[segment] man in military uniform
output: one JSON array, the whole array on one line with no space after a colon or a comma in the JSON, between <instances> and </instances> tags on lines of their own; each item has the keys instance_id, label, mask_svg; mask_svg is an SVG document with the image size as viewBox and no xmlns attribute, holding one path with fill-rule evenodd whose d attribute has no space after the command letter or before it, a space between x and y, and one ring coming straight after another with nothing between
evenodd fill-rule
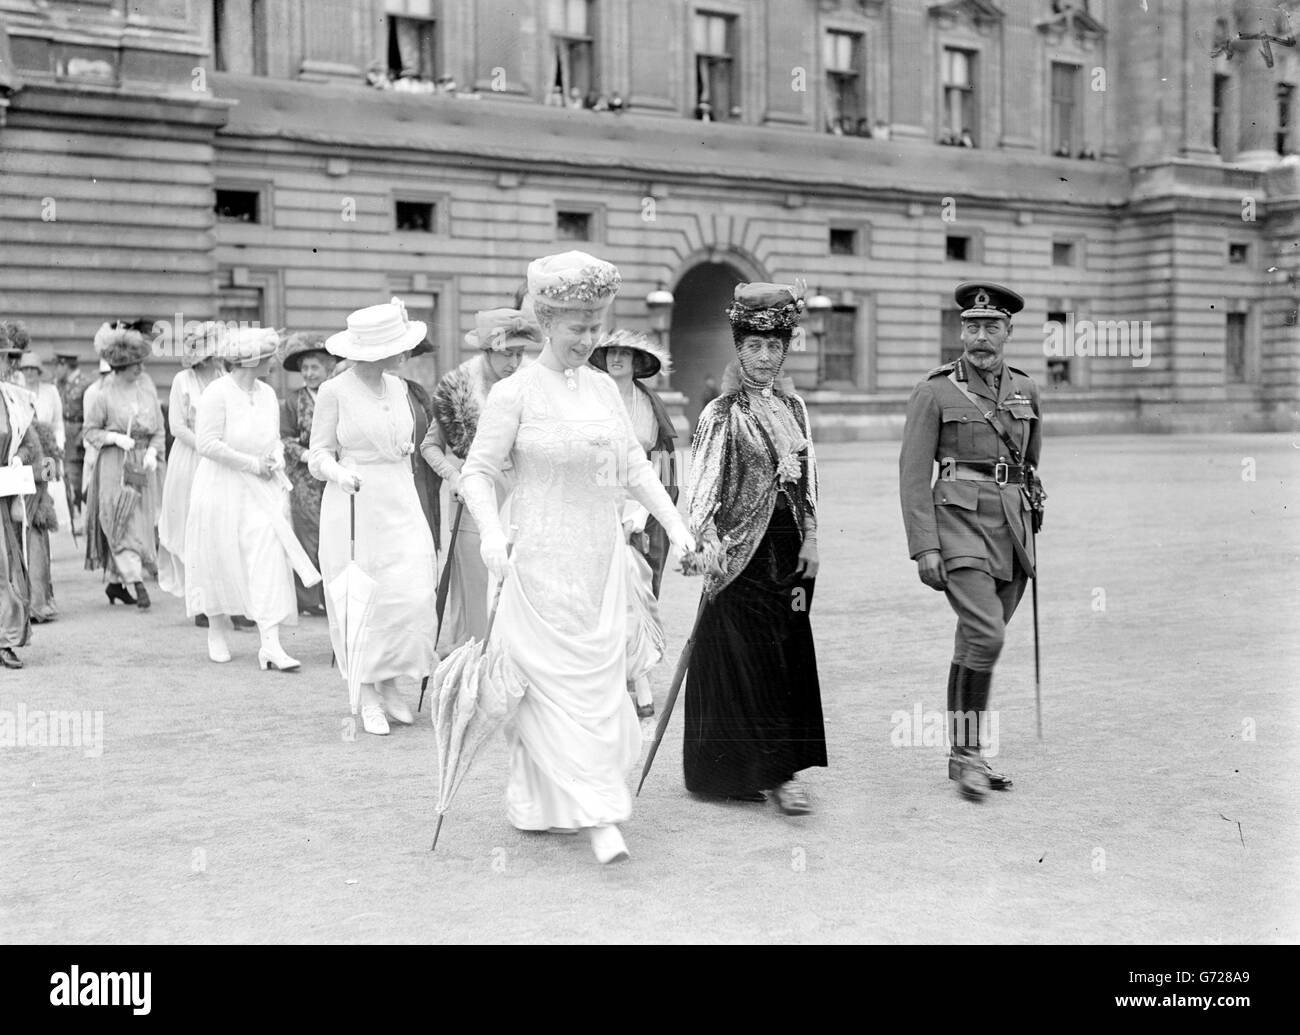
<instances>
[{"instance_id":1,"label":"man in military uniform","mask_svg":"<svg viewBox=\"0 0 1300 1035\"><path fill-rule=\"evenodd\" d=\"M958 619L947 690L948 729L950 741L949 774L965 798L980 799L988 789L1006 790L1012 780L993 770L981 755L979 721L987 713L992 671L1002 649L1005 630L1035 569L1031 496L1025 485L1040 456L1041 428L1037 387L1026 373L1003 362L1004 345L1012 333L1011 316L1023 308L1023 298L998 284L980 282L959 284L954 296L961 309L963 356L928 373L910 396L900 457L900 493L909 551L923 584L945 593ZM931 483L936 461L939 476Z\"/></svg>"},{"instance_id":2,"label":"man in military uniform","mask_svg":"<svg viewBox=\"0 0 1300 1035\"><path fill-rule=\"evenodd\" d=\"M80 509L80 491L84 453L82 441L83 414L83 396L88 382L79 369L79 357L74 353L55 353L56 367L55 383L61 399L65 432L64 465L70 505L76 510Z\"/></svg>"}]
</instances>

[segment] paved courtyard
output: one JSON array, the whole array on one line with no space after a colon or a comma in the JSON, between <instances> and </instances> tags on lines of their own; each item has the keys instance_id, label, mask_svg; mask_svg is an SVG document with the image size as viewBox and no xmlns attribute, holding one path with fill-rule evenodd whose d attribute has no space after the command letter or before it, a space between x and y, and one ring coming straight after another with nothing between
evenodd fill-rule
<instances>
[{"instance_id":1,"label":"paved courtyard","mask_svg":"<svg viewBox=\"0 0 1300 1035\"><path fill-rule=\"evenodd\" d=\"M578 942L1271 942L1300 940L1300 830L1296 739L1300 701L1300 435L1047 438L1042 469L1051 499L1040 545L1044 739L1036 740L1030 595L1016 617L994 685L999 766L1015 778L1015 789L975 806L955 796L927 712L941 711L954 619L942 596L920 585L907 555L897 499L896 443L839 444L822 448L822 570L813 611L831 766L804 774L818 809L813 817L785 819L770 806L697 802L682 788L679 715L625 832L633 860L601 869L582 838L518 833L504 821L504 744L491 743L464 787L433 854L434 735L426 720L384 738L353 734L322 619L304 619L284 643L305 665L299 675L256 671L256 633L235 636L233 664L214 666L180 602L155 590L151 613L108 607L96 576L84 572L66 529L56 535L55 592L64 617L36 630L21 672L0 671L0 716L78 710L102 717L102 742L70 746L0 746L0 931L15 942ZM696 605L699 584L670 574L662 595L671 651L654 680L661 701Z\"/></svg>"}]
</instances>

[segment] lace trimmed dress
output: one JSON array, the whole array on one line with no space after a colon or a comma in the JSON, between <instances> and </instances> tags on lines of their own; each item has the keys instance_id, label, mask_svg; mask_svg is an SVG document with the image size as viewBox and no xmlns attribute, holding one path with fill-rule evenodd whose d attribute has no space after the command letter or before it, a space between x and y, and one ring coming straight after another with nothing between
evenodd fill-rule
<instances>
[{"instance_id":1,"label":"lace trimmed dress","mask_svg":"<svg viewBox=\"0 0 1300 1035\"><path fill-rule=\"evenodd\" d=\"M378 584L359 658L361 683L372 683L404 677L421 678L431 674L436 666L434 647L436 579L436 562L433 538L416 489L411 460L415 422L405 382L393 374L384 374L382 398L370 390L351 369L322 383L317 393L308 457L311 475L326 482L321 504L319 558L325 585L331 638L337 658L347 657L338 613L328 603L330 582L349 564L350 497L333 479L339 467L358 474L362 484L356 496L356 564Z\"/></svg>"},{"instance_id":2,"label":"lace trimmed dress","mask_svg":"<svg viewBox=\"0 0 1300 1035\"><path fill-rule=\"evenodd\" d=\"M462 475L462 491L483 535L500 528L495 487L511 461L516 479L511 509L515 532L511 571L504 584L493 637L504 645L528 687L506 733L511 755L507 798L509 822L521 829L578 828L625 821L632 811L627 776L640 754L641 735L632 700L626 692L629 573L619 511L625 489L666 527L684 533L684 526L636 438L614 381L600 371L583 367L566 376L538 362L496 384L488 396Z\"/></svg>"},{"instance_id":3,"label":"lace trimmed dress","mask_svg":"<svg viewBox=\"0 0 1300 1035\"><path fill-rule=\"evenodd\" d=\"M158 527L158 582L164 591L183 598L185 594L185 539L193 481L200 462L195 431L199 400L206 385L221 374L213 373L207 382L201 382L192 367L181 371L174 377L170 391L167 419L174 441L168 457Z\"/></svg>"}]
</instances>

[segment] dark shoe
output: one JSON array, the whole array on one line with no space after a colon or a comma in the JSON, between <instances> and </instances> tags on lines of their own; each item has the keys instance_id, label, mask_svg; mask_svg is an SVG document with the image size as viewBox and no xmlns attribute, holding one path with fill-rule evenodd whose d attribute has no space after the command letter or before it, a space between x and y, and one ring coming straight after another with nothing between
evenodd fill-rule
<instances>
[{"instance_id":1,"label":"dark shoe","mask_svg":"<svg viewBox=\"0 0 1300 1035\"><path fill-rule=\"evenodd\" d=\"M256 628L256 623L242 615L232 615L231 620L233 628L237 630L244 630Z\"/></svg>"},{"instance_id":2,"label":"dark shoe","mask_svg":"<svg viewBox=\"0 0 1300 1035\"><path fill-rule=\"evenodd\" d=\"M976 758L960 757L950 760L950 775L952 771L952 765L955 760L958 767L957 772L958 792L966 799L972 801L982 801L989 789L989 783L986 774L979 764L980 760Z\"/></svg>"},{"instance_id":3,"label":"dark shoe","mask_svg":"<svg viewBox=\"0 0 1300 1035\"><path fill-rule=\"evenodd\" d=\"M999 791L1010 789L1013 785L1011 778L992 770L987 760L981 757L961 758L953 755L949 760L949 780L960 780L963 765L977 769L982 773L988 789Z\"/></svg>"},{"instance_id":4,"label":"dark shoe","mask_svg":"<svg viewBox=\"0 0 1300 1035\"><path fill-rule=\"evenodd\" d=\"M767 795L761 791L746 793L740 793L727 796L727 800L748 803L765 803L767 800Z\"/></svg>"},{"instance_id":5,"label":"dark shoe","mask_svg":"<svg viewBox=\"0 0 1300 1035\"><path fill-rule=\"evenodd\" d=\"M195 616L194 621L194 626L202 628L209 628L209 621L206 614L200 614Z\"/></svg>"},{"instance_id":6,"label":"dark shoe","mask_svg":"<svg viewBox=\"0 0 1300 1035\"><path fill-rule=\"evenodd\" d=\"M772 790L772 796L780 811L787 815L807 815L813 811L811 803L807 795L795 780L791 779Z\"/></svg>"},{"instance_id":7,"label":"dark shoe","mask_svg":"<svg viewBox=\"0 0 1300 1035\"><path fill-rule=\"evenodd\" d=\"M136 605L137 601L126 589L125 586L119 583L109 583L105 588L106 595L111 605L117 602L121 602L128 605Z\"/></svg>"},{"instance_id":8,"label":"dark shoe","mask_svg":"<svg viewBox=\"0 0 1300 1035\"><path fill-rule=\"evenodd\" d=\"M151 602L148 594L143 582L136 582L134 585L136 596L136 604L139 609L145 610L150 608Z\"/></svg>"},{"instance_id":9,"label":"dark shoe","mask_svg":"<svg viewBox=\"0 0 1300 1035\"><path fill-rule=\"evenodd\" d=\"M20 669L24 667L23 663L10 648L0 648L0 664L7 668L14 669Z\"/></svg>"}]
</instances>

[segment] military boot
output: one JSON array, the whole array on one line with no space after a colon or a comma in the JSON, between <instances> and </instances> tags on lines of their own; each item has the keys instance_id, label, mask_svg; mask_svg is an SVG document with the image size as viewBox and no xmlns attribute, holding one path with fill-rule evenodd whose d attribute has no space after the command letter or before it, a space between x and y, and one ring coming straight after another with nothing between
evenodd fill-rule
<instances>
[{"instance_id":1,"label":"military boot","mask_svg":"<svg viewBox=\"0 0 1300 1035\"><path fill-rule=\"evenodd\" d=\"M981 788L976 794L981 797L984 790L1008 790L1012 785L1012 780L1003 774L994 771L981 754L979 736L978 719L986 714L990 693L992 672L963 668L958 681L958 698L963 712L973 712L977 719L974 730L975 744L967 746L967 754L962 763L962 771L958 777L962 793L969 797L967 785Z\"/></svg>"}]
</instances>

